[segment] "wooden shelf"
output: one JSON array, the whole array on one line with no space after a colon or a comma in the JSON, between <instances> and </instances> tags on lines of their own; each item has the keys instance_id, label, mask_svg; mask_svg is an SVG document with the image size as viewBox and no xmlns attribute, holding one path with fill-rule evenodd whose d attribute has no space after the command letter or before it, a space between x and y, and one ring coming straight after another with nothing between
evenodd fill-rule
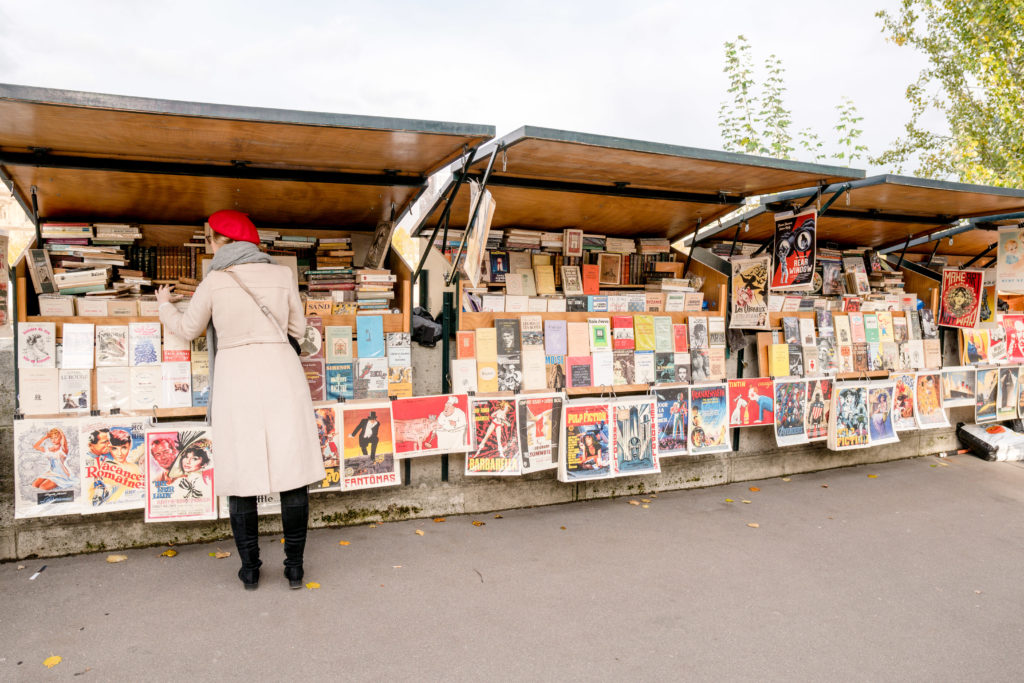
<instances>
[{"instance_id":1,"label":"wooden shelf","mask_svg":"<svg viewBox=\"0 0 1024 683\"><path fill-rule=\"evenodd\" d=\"M140 322L159 322L159 317L119 316L28 316L25 322L52 322L56 324L56 337L62 338L63 324L125 325Z\"/></svg>"},{"instance_id":2,"label":"wooden shelf","mask_svg":"<svg viewBox=\"0 0 1024 683\"><path fill-rule=\"evenodd\" d=\"M196 417L205 418L207 409L206 407L190 407L188 408L182 407L180 408L158 408L152 411L153 415L159 419L164 419L182 417Z\"/></svg>"},{"instance_id":3,"label":"wooden shelf","mask_svg":"<svg viewBox=\"0 0 1024 683\"><path fill-rule=\"evenodd\" d=\"M646 392L650 389L652 385L644 384L632 384L628 385L621 385L598 387L565 387L566 394L570 396L579 396L588 395L599 396L603 394L642 392Z\"/></svg>"}]
</instances>

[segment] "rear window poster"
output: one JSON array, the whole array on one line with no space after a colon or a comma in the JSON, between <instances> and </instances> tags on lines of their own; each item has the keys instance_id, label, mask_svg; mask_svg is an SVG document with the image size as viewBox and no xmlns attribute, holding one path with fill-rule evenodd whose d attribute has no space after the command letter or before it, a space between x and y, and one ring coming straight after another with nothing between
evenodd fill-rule
<instances>
[{"instance_id":1,"label":"rear window poster","mask_svg":"<svg viewBox=\"0 0 1024 683\"><path fill-rule=\"evenodd\" d=\"M1024 231L1016 227L1001 227L998 232L997 273L997 289L1001 292L1011 294L1024 294L1024 241L1022 237Z\"/></svg>"},{"instance_id":2,"label":"rear window poster","mask_svg":"<svg viewBox=\"0 0 1024 683\"><path fill-rule=\"evenodd\" d=\"M347 491L401 484L398 472L394 446L391 406L389 400L375 403L350 403L336 407L341 419L340 431L337 438L342 447L341 478L341 489Z\"/></svg>"},{"instance_id":3,"label":"rear window poster","mask_svg":"<svg viewBox=\"0 0 1024 683\"><path fill-rule=\"evenodd\" d=\"M812 288L815 269L816 229L816 211L811 210L795 215L790 212L775 215L774 262L770 286L774 290L808 290Z\"/></svg>"},{"instance_id":4,"label":"rear window poster","mask_svg":"<svg viewBox=\"0 0 1024 683\"><path fill-rule=\"evenodd\" d=\"M657 408L658 450L661 457L688 454L689 387L657 387Z\"/></svg>"},{"instance_id":5,"label":"rear window poster","mask_svg":"<svg viewBox=\"0 0 1024 683\"><path fill-rule=\"evenodd\" d=\"M570 404L565 408L566 436L565 458L561 460L558 475L559 481L575 481L606 478L610 476L612 471L611 455L610 408L608 404Z\"/></svg>"},{"instance_id":6,"label":"rear window poster","mask_svg":"<svg viewBox=\"0 0 1024 683\"><path fill-rule=\"evenodd\" d=\"M534 395L518 398L518 413L519 439L523 474L554 468L558 466L561 445L563 398L559 393L550 395Z\"/></svg>"},{"instance_id":7,"label":"rear window poster","mask_svg":"<svg viewBox=\"0 0 1024 683\"><path fill-rule=\"evenodd\" d=\"M728 423L728 409L727 388L726 384L697 386L690 388L691 408L689 418L689 452L694 455L707 453L724 452L731 450L731 442Z\"/></svg>"},{"instance_id":8,"label":"rear window poster","mask_svg":"<svg viewBox=\"0 0 1024 683\"><path fill-rule=\"evenodd\" d=\"M807 405L805 427L809 441L827 440L828 432L829 416L832 399L833 383L832 379L821 379L807 381Z\"/></svg>"},{"instance_id":9,"label":"rear window poster","mask_svg":"<svg viewBox=\"0 0 1024 683\"><path fill-rule=\"evenodd\" d=\"M614 413L615 474L619 476L656 473L660 471L657 447L657 433L655 415L655 400L650 398L618 402L611 406Z\"/></svg>"},{"instance_id":10,"label":"rear window poster","mask_svg":"<svg viewBox=\"0 0 1024 683\"><path fill-rule=\"evenodd\" d=\"M79 513L79 500L81 491L79 454L79 421L72 419L23 419L14 421L15 489L15 518L35 517Z\"/></svg>"},{"instance_id":11,"label":"rear window poster","mask_svg":"<svg viewBox=\"0 0 1024 683\"><path fill-rule=\"evenodd\" d=\"M338 442L338 429L339 413L334 406L313 409L316 422L321 453L325 469L325 478L320 482L310 485L311 491L319 491L335 489L340 489L341 485L340 472L340 456Z\"/></svg>"},{"instance_id":12,"label":"rear window poster","mask_svg":"<svg viewBox=\"0 0 1024 683\"><path fill-rule=\"evenodd\" d=\"M979 368L976 372L975 421L979 423L984 422L995 421L997 414L998 368Z\"/></svg>"},{"instance_id":13,"label":"rear window poster","mask_svg":"<svg viewBox=\"0 0 1024 683\"><path fill-rule=\"evenodd\" d=\"M730 328L762 329L770 329L767 303L769 274L771 263L769 256L750 259L736 259L732 261L732 307L730 321Z\"/></svg>"},{"instance_id":14,"label":"rear window poster","mask_svg":"<svg viewBox=\"0 0 1024 683\"><path fill-rule=\"evenodd\" d=\"M148 485L145 512L145 522L155 522L177 520L200 520L217 519L217 506L214 485L214 468L211 429L203 425L183 425L170 429L153 428L146 431L146 461Z\"/></svg>"},{"instance_id":15,"label":"rear window poster","mask_svg":"<svg viewBox=\"0 0 1024 683\"><path fill-rule=\"evenodd\" d=\"M891 383L868 386L868 396L870 416L869 427L871 445L878 445L895 442L899 440L895 430L893 410L895 386Z\"/></svg>"},{"instance_id":16,"label":"rear window poster","mask_svg":"<svg viewBox=\"0 0 1024 683\"><path fill-rule=\"evenodd\" d=\"M869 447L868 412L868 386L860 383L841 383L836 385L834 392L833 414L830 423L828 446L833 450L842 450Z\"/></svg>"},{"instance_id":17,"label":"rear window poster","mask_svg":"<svg viewBox=\"0 0 1024 683\"><path fill-rule=\"evenodd\" d=\"M408 398L399 398L392 402L392 418L395 437L395 455L400 458L426 455L468 452L470 447L468 397L464 394L455 394Z\"/></svg>"},{"instance_id":18,"label":"rear window poster","mask_svg":"<svg viewBox=\"0 0 1024 683\"><path fill-rule=\"evenodd\" d=\"M774 393L772 380L768 378L750 378L742 379L728 380L728 393L730 418L729 423L731 427L743 427L767 425L774 425Z\"/></svg>"},{"instance_id":19,"label":"rear window poster","mask_svg":"<svg viewBox=\"0 0 1024 683\"><path fill-rule=\"evenodd\" d=\"M515 407L513 399L472 399L470 403L472 415L475 447L467 454L465 465L465 475L520 475L520 455L519 432Z\"/></svg>"},{"instance_id":20,"label":"rear window poster","mask_svg":"<svg viewBox=\"0 0 1024 683\"><path fill-rule=\"evenodd\" d=\"M916 400L916 414L919 427L924 428L932 428L948 426L948 420L942 406L941 374L937 373L919 373L916 378L915 396ZM1016 392L1016 372L1014 368L1013 377L1013 386L1014 390L1011 405L1015 404Z\"/></svg>"},{"instance_id":21,"label":"rear window poster","mask_svg":"<svg viewBox=\"0 0 1024 683\"><path fill-rule=\"evenodd\" d=\"M80 510L85 514L144 507L146 498L145 474L143 470L145 459L145 431L148 421L141 418L110 417L84 419L79 426L83 503Z\"/></svg>"},{"instance_id":22,"label":"rear window poster","mask_svg":"<svg viewBox=\"0 0 1024 683\"><path fill-rule=\"evenodd\" d=\"M805 429L806 396L807 384L804 380L791 381L779 380L774 383L775 401L775 426L774 430L777 445L781 447L805 443L808 441Z\"/></svg>"},{"instance_id":23,"label":"rear window poster","mask_svg":"<svg viewBox=\"0 0 1024 683\"><path fill-rule=\"evenodd\" d=\"M997 420L1008 420L1017 418L1017 392L1018 370L1017 366L1000 367L998 371L998 389Z\"/></svg>"},{"instance_id":24,"label":"rear window poster","mask_svg":"<svg viewBox=\"0 0 1024 683\"><path fill-rule=\"evenodd\" d=\"M943 408L974 405L975 393L975 368L963 366L942 369Z\"/></svg>"},{"instance_id":25,"label":"rear window poster","mask_svg":"<svg viewBox=\"0 0 1024 683\"><path fill-rule=\"evenodd\" d=\"M916 418L915 401L916 376L912 374L898 374L891 377L894 381L894 426L897 431L903 431L917 429L918 425Z\"/></svg>"},{"instance_id":26,"label":"rear window poster","mask_svg":"<svg viewBox=\"0 0 1024 683\"><path fill-rule=\"evenodd\" d=\"M984 271L977 269L944 268L943 271L938 325L942 326L964 328L973 328L978 324L982 294Z\"/></svg>"}]
</instances>

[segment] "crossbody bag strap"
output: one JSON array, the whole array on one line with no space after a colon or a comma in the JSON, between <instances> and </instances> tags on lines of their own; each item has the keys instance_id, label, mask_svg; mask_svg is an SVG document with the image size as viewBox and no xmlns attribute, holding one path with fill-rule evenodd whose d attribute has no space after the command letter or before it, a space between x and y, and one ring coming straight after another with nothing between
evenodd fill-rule
<instances>
[{"instance_id":1,"label":"crossbody bag strap","mask_svg":"<svg viewBox=\"0 0 1024 683\"><path fill-rule=\"evenodd\" d=\"M223 272L230 276L251 298L261 311L272 323L282 337L283 341L288 342L288 337L268 307L264 304L261 301L253 291L241 281L237 274L228 270L224 270Z\"/></svg>"}]
</instances>

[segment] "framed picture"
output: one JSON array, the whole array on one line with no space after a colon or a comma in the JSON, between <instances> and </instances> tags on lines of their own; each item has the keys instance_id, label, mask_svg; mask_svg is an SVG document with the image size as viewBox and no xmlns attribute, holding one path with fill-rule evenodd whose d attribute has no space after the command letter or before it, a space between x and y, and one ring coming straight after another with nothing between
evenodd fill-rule
<instances>
[{"instance_id":1,"label":"framed picture","mask_svg":"<svg viewBox=\"0 0 1024 683\"><path fill-rule=\"evenodd\" d=\"M621 265L621 254L616 254L604 252L598 255L599 280L600 284L607 285L616 285L620 284Z\"/></svg>"}]
</instances>

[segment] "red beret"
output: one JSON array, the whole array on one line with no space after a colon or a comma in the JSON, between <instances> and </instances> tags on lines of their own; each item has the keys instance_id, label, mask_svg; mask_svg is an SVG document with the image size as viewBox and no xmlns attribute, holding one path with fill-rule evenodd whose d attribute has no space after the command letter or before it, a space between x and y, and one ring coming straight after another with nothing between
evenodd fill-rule
<instances>
[{"instance_id":1,"label":"red beret","mask_svg":"<svg viewBox=\"0 0 1024 683\"><path fill-rule=\"evenodd\" d=\"M256 227L245 213L233 210L220 210L211 215L208 220L210 226L213 231L238 241L245 241L259 245L260 241Z\"/></svg>"}]
</instances>

